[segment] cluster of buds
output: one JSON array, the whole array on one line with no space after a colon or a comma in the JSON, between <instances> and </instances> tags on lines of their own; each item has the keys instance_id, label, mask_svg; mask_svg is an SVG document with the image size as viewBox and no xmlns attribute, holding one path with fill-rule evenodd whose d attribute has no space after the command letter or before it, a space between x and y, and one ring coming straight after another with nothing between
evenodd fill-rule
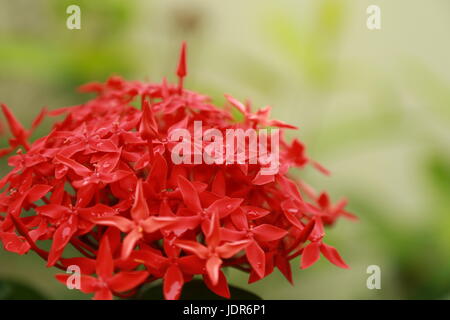
<instances>
[{"instance_id":1,"label":"cluster of buds","mask_svg":"<svg viewBox=\"0 0 450 320\"><path fill-rule=\"evenodd\" d=\"M69 266L78 265L81 271L81 292L94 294L94 299L112 299L114 295L120 297L133 297L144 284L162 279L165 299L179 299L184 283L199 275L210 290L223 297L231 297L223 270L226 266L249 272L249 284L262 279L277 269L292 283L290 260L301 255L300 268L307 268L316 262L321 254L332 263L343 268L347 266L335 248L324 243L324 226L332 224L341 216L353 217L345 208L345 200L333 206L326 192L317 193L303 181L288 177L290 167L302 168L311 165L327 174L324 168L306 156L304 144L296 139L289 143L285 141L283 131L296 127L269 118L269 106L253 113L249 103L242 103L227 94L227 104L223 109L213 105L208 97L185 89L182 83L186 73L186 48L183 44L177 72L179 84L151 84L111 77L106 83L90 83L79 88L83 92L95 92L97 96L84 104L50 111L42 110L29 131L24 128L5 105L1 106L12 136L6 148L0 149L0 157L17 150L17 154L9 157L8 164L13 168L0 181L0 239L5 250L21 254L33 251L45 260L48 267L56 267L66 271ZM261 130L271 127L280 130L279 171L262 175L265 164L254 162L173 163L173 154L178 142L170 138L178 128L192 132L197 121L202 123L204 129L214 129L224 133L228 129ZM64 116L63 120L55 124L49 134L31 143L27 139L45 116ZM79 254L73 257L64 256L64 250L71 245ZM70 275L64 272L55 278L65 284ZM42 249L41 243L46 240L52 242L49 251ZM194 148L207 149L208 141ZM240 119L236 120L232 113L240 113ZM190 150L183 149L184 157Z\"/></svg>"}]
</instances>

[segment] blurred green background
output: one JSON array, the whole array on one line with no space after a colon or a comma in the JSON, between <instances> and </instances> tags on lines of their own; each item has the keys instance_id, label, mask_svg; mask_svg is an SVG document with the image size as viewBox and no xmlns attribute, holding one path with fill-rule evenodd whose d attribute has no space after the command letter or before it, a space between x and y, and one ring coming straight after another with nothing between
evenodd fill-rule
<instances>
[{"instance_id":1,"label":"blurred green background","mask_svg":"<svg viewBox=\"0 0 450 320\"><path fill-rule=\"evenodd\" d=\"M349 198L351 211L358 214L360 222L340 221L327 235L328 244L336 245L352 270L342 270L322 259L314 268L298 271L299 259L292 261L296 286L292 286L277 272L256 284L246 285L246 275L238 271L229 271L230 282L254 292L266 299L450 299L450 102L450 45L448 39L450 24L450 2L446 0L423 1L419 0L277 0L216 1L206 0L175 1L119 0L98 1L54 0L0 0L0 100L8 104L22 122L28 125L44 105L51 109L81 103L91 97L75 93L76 86L93 80L104 81L110 74L119 74L128 79L159 81L164 75L173 81L180 42L187 39L189 70L186 87L211 95L218 105L224 102L223 93L229 93L240 99L250 98L257 107L273 105L273 117L298 125L301 131L296 132L309 148L309 154L333 172L330 179L308 169L300 174L315 187L330 190L334 201L345 195ZM89 298L84 295L67 289L53 279L56 269L48 269L34 253L20 256L0 250L0 278L18 281L35 289L47 298L66 299ZM371 3L381 6L382 30L371 31L366 28L366 9ZM368 265L379 265L382 273L382 290L369 290L366 286ZM81 6L81 30L68 30L66 9L71 3ZM46 133L52 122L46 121L35 137ZM6 159L0 159L0 174L7 172ZM7 291L12 287L0 286L0 297ZM7 144L2 136L0 148Z\"/></svg>"}]
</instances>

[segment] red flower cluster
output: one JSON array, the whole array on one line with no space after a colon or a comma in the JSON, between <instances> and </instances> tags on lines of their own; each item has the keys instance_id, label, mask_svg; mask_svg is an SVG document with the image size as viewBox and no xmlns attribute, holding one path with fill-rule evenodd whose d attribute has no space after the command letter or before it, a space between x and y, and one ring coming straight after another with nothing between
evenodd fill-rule
<instances>
[{"instance_id":1,"label":"red flower cluster","mask_svg":"<svg viewBox=\"0 0 450 320\"><path fill-rule=\"evenodd\" d=\"M277 268L292 282L290 260L301 255L301 268L309 267L319 259L320 254L339 267L348 268L336 249L324 243L324 225L332 224L340 216L354 217L344 209L345 201L332 206L327 193L316 194L306 183L288 178L287 172L290 167L302 168L309 163L326 173L325 169L305 156L305 147L298 139L289 144L281 137L279 173L267 176L260 176L261 164L174 164L170 154L175 143L168 138L171 131L180 128L192 130L194 121L201 121L207 127L224 131L231 128L260 129L270 126L285 129L296 128L279 121L269 119L269 107L253 113L250 108L228 95L229 106L221 109L210 103L207 97L183 88L183 80L186 74L185 48L184 44L177 73L179 85L129 82L113 76L105 84L93 83L81 87L81 92L97 92L97 97L82 105L42 112L33 123L31 130L25 130L4 104L2 109L12 134L8 147L0 151L3 156L19 148L16 155L10 157L8 163L13 168L0 182L0 238L6 250L22 254L32 250L47 261L47 266L55 266L63 270L74 264L81 268L81 291L95 294L94 298L101 299L134 295L142 285L162 278L165 299L178 299L184 283L200 274L212 292L225 297L230 296L226 278L221 269L230 266L249 272L249 283L265 278ZM55 124L50 133L30 144L27 139L45 116L65 115L65 119ZM81 255L71 258L62 257L67 246L75 248ZM231 110L234 106L242 115L243 121L234 121ZM51 240L51 247L48 252L40 248L38 242ZM64 284L69 275L61 274L56 278ZM132 105L137 100L141 104L140 109Z\"/></svg>"}]
</instances>

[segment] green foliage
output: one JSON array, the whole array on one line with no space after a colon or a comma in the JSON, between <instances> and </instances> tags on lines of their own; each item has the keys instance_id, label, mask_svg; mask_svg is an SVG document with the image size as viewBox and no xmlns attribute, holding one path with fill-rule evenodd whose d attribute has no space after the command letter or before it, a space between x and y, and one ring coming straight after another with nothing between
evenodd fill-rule
<instances>
[{"instance_id":1,"label":"green foliage","mask_svg":"<svg viewBox=\"0 0 450 320\"><path fill-rule=\"evenodd\" d=\"M318 2L314 12L315 18L311 24L307 26L301 24L295 16L287 10L280 10L268 18L265 26L272 41L280 50L282 54L292 61L293 64L297 66L297 70L305 76L308 83L315 85L318 88L323 88L329 85L335 71L334 65L335 57L332 53L336 51L336 45L341 33L344 23L345 3L341 1L327 1Z\"/></svg>"},{"instance_id":2,"label":"green foliage","mask_svg":"<svg viewBox=\"0 0 450 320\"><path fill-rule=\"evenodd\" d=\"M22 282L14 280L0 279L0 300L44 300L47 298L35 289L29 286Z\"/></svg>"}]
</instances>

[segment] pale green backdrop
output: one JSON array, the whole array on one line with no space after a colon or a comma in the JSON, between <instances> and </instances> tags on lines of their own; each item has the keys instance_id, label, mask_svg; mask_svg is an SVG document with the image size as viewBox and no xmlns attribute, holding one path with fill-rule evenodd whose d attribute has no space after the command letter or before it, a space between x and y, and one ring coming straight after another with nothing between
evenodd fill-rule
<instances>
[{"instance_id":1,"label":"pale green backdrop","mask_svg":"<svg viewBox=\"0 0 450 320\"><path fill-rule=\"evenodd\" d=\"M180 41L188 40L189 74L186 87L210 94L219 105L223 103L223 93L229 93L241 99L251 98L256 106L273 105L273 116L299 126L298 134L308 145L310 155L330 169L333 175L328 179L311 170L299 173L320 189L329 189L335 201L346 195L350 201L350 209L361 217L359 222L340 221L329 233L327 241L337 247L352 269L343 271L323 260L309 270L298 270L299 259L293 261L296 286L291 286L277 273L253 285L247 286L245 275L237 271L229 272L230 282L253 291L266 299L450 299L450 122L450 2L446 0L317 0L137 1L0 0L0 101L7 103L24 123L29 124L42 107L54 108L81 103L90 97L75 93L76 86L92 80L105 80L110 74L120 74L129 79L160 81L164 75L173 81ZM36 255L19 256L0 250L0 279L13 278L37 289L49 298L87 298L79 293L68 290L53 279L56 270L48 269ZM79 4L82 12L82 30L67 30L65 9L70 4ZM382 290L369 290L366 286L366 267L377 264L382 270ZM368 30L366 9L371 3L381 7L381 30ZM48 121L34 136L43 135L52 123ZM6 173L6 160L0 161L0 173ZM5 139L0 137L0 147L7 145Z\"/></svg>"}]
</instances>

